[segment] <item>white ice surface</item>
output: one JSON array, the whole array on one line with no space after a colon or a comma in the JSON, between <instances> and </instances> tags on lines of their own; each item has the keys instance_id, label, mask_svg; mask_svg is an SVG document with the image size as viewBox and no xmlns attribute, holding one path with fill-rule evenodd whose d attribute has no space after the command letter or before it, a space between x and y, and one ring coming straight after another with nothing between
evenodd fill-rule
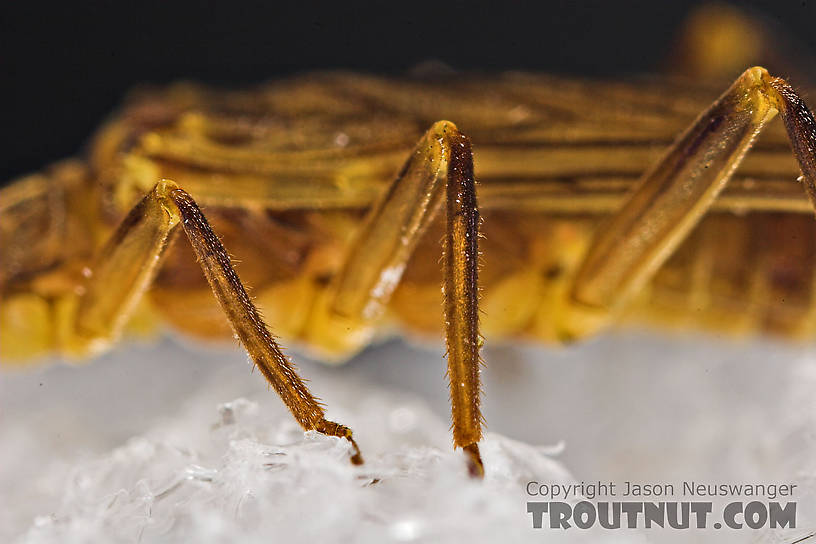
<instances>
[{"instance_id":1,"label":"white ice surface","mask_svg":"<svg viewBox=\"0 0 816 544\"><path fill-rule=\"evenodd\" d=\"M345 367L329 368L295 356L313 391L326 401L330 418L351 425L368 463L359 469L349 466L344 442L301 432L258 373L250 374L245 355L237 349L189 347L167 339L154 346L126 345L86 366L51 365L22 372L0 371L0 542L499 542L790 542L816 528L816 349L759 341L739 345L701 336L665 337L641 332L612 335L564 351L531 346L486 348L485 410L490 432L482 447L488 473L483 483L467 479L461 453L450 450L449 413L441 347L411 347L397 341L371 348ZM600 481L621 482L796 482L797 529L695 532L664 530L587 532L530 528L525 482Z\"/></svg>"}]
</instances>

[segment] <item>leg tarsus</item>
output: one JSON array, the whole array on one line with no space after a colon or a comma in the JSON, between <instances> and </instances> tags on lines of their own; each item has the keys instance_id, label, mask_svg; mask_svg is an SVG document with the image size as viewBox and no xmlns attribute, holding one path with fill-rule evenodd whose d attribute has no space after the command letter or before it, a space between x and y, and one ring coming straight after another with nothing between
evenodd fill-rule
<instances>
[{"instance_id":1,"label":"leg tarsus","mask_svg":"<svg viewBox=\"0 0 816 544\"><path fill-rule=\"evenodd\" d=\"M468 472L471 477L480 479L484 477L484 466L477 443L473 443L463 447L463 451L465 452L467 458Z\"/></svg>"},{"instance_id":2,"label":"leg tarsus","mask_svg":"<svg viewBox=\"0 0 816 544\"><path fill-rule=\"evenodd\" d=\"M323 434L336 437L343 438L349 441L352 447L351 462L355 465L362 465L364 462L362 455L356 442L353 438L353 434L350 428L334 422L326 420L323 420L317 424L314 429Z\"/></svg>"}]
</instances>

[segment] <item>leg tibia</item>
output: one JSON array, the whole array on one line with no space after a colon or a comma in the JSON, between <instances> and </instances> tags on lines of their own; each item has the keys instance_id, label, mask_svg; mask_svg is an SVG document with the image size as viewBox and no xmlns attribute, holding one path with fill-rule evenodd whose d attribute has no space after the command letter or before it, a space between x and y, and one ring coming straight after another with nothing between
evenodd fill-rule
<instances>
[{"instance_id":1,"label":"leg tibia","mask_svg":"<svg viewBox=\"0 0 816 544\"><path fill-rule=\"evenodd\" d=\"M450 152L446 190L446 231L444 239L443 268L443 285L448 357L448 376L450 381L454 442L459 447L474 445L481 439L480 384L481 361L480 357L481 339L478 328L478 240L480 219L476 202L470 141L458 132L450 136Z\"/></svg>"},{"instance_id":2,"label":"leg tibia","mask_svg":"<svg viewBox=\"0 0 816 544\"><path fill-rule=\"evenodd\" d=\"M258 312L241 283L231 264L230 258L198 207L188 193L176 186L167 195L177 207L183 219L183 227L215 296L233 327L235 332L259 369L293 412L297 420L306 428L312 429L323 420L323 411L317 400L310 395L305 386L296 376L294 369L272 338Z\"/></svg>"},{"instance_id":3,"label":"leg tibia","mask_svg":"<svg viewBox=\"0 0 816 544\"><path fill-rule=\"evenodd\" d=\"M802 99L787 82L780 78L771 79L771 86L776 93L776 107L780 111L795 155L799 164L802 174L801 180L813 207L816 208L816 123L812 113Z\"/></svg>"},{"instance_id":4,"label":"leg tibia","mask_svg":"<svg viewBox=\"0 0 816 544\"><path fill-rule=\"evenodd\" d=\"M177 208L182 219L181 223L213 292L241 342L258 368L304 429L315 430L329 435L348 439L353 445L352 463L362 464L362 457L352 437L351 430L339 424L326 420L322 405L310 393L294 367L276 343L240 281L231 263L230 257L190 195L178 187L172 187L168 192L168 197Z\"/></svg>"}]
</instances>

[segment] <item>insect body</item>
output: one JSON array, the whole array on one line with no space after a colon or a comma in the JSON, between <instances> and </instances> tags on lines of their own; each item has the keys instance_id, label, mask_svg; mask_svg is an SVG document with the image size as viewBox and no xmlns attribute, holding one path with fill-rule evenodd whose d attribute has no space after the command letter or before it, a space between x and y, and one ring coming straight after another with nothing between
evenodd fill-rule
<instances>
[{"instance_id":1,"label":"insect body","mask_svg":"<svg viewBox=\"0 0 816 544\"><path fill-rule=\"evenodd\" d=\"M812 196L816 122L788 84L757 67L747 71L708 109L718 90L656 80L599 85L526 74L433 80L391 80L351 74L312 74L245 92L221 92L183 85L137 95L96 135L85 162L69 161L14 183L0 193L0 310L3 360L28 358L48 350L81 356L107 347L123 330L163 322L192 335L210 338L236 335L303 427L351 439L349 429L328 421L271 336L260 315L284 341L308 345L330 360L350 356L378 334L394 329L435 335L444 328L448 345L455 444L469 453L471 471L479 474L479 307L483 313L481 331L490 339L526 337L553 341L582 336L624 318L712 326L735 331L767 330L796 336L812 329L816 234L807 197L793 181L801 173ZM779 111L787 125L770 128L742 161L758 132ZM224 247L238 260L239 280ZM477 281L479 250L485 264ZM241 283L252 286L253 304Z\"/></svg>"}]
</instances>

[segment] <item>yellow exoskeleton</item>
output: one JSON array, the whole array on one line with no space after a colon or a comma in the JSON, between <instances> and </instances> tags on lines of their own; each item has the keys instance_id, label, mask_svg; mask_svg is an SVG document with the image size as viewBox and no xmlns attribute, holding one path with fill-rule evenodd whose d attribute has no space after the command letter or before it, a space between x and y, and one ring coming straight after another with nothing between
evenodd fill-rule
<instances>
[{"instance_id":1,"label":"yellow exoskeleton","mask_svg":"<svg viewBox=\"0 0 816 544\"><path fill-rule=\"evenodd\" d=\"M80 358L107 348L125 331L161 322L194 336L237 337L303 428L352 439L349 428L329 421L273 338L310 347L328 360L343 360L365 346L376 335L393 330L446 335L455 445L466 452L472 474L481 475L480 350L483 340L524 337L545 340L578 339L621 320L644 319L670 324L711 326L736 332L760 330L792 335L812 334L815 327L816 232L811 214L816 187L816 123L804 102L787 83L758 67L748 69L717 99L717 89L662 80L601 84L513 72L492 78L459 76L398 80L344 73L311 74L238 93L182 85L136 95L98 132L84 161L65 161L0 190L0 354L5 362L24 361L49 351ZM759 132L778 113L785 122L772 126L755 146ZM363 462L355 444L351 460Z\"/></svg>"}]
</instances>

